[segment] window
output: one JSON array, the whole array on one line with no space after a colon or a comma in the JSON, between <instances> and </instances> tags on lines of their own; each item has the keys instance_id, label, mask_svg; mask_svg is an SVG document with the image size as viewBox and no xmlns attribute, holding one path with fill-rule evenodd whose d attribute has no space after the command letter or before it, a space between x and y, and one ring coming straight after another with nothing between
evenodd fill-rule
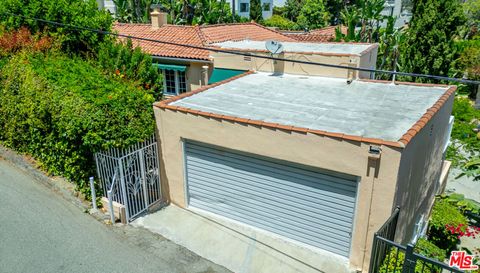
<instances>
[{"instance_id":1,"label":"window","mask_svg":"<svg viewBox=\"0 0 480 273\"><path fill-rule=\"evenodd\" d=\"M270 3L263 3L263 11L270 11L271 10L271 6Z\"/></svg>"},{"instance_id":2,"label":"window","mask_svg":"<svg viewBox=\"0 0 480 273\"><path fill-rule=\"evenodd\" d=\"M240 12L249 12L249 3L240 3Z\"/></svg>"},{"instance_id":3,"label":"window","mask_svg":"<svg viewBox=\"0 0 480 273\"><path fill-rule=\"evenodd\" d=\"M164 93L168 95L177 95L183 93L185 93L187 89L186 86L186 81L185 72L183 71L171 70L167 69L163 69L164 79Z\"/></svg>"}]
</instances>

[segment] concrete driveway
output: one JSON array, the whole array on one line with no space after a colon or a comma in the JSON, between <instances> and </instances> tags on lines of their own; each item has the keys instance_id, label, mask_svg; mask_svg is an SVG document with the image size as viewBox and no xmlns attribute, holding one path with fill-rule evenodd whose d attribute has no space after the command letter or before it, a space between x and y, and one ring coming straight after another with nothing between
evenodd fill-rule
<instances>
[{"instance_id":1,"label":"concrete driveway","mask_svg":"<svg viewBox=\"0 0 480 273\"><path fill-rule=\"evenodd\" d=\"M107 226L99 222L89 215L37 182L30 176L0 157L0 272L50 272L170 272L230 272L225 269L160 236L152 234L144 229L139 229L128 226Z\"/></svg>"}]
</instances>

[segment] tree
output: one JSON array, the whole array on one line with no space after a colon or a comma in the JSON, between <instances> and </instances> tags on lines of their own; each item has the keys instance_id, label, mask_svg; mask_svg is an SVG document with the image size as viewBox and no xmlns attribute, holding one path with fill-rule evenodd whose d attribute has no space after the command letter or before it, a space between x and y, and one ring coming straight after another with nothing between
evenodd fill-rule
<instances>
[{"instance_id":1,"label":"tree","mask_svg":"<svg viewBox=\"0 0 480 273\"><path fill-rule=\"evenodd\" d=\"M263 11L261 1L259 0L250 0L250 19L256 21L256 22L260 22L263 20L262 11Z\"/></svg>"},{"instance_id":2,"label":"tree","mask_svg":"<svg viewBox=\"0 0 480 273\"><path fill-rule=\"evenodd\" d=\"M379 37L378 41L379 45L377 61L377 69L382 70L398 70L398 66L397 63L399 55L399 47L403 42L404 36L404 32L402 28L399 29L394 27L396 19L395 17L388 17L387 20L387 24L385 28L381 28L379 32ZM387 80L391 78L391 75L383 74L378 74L377 77L379 79L385 79Z\"/></svg>"},{"instance_id":3,"label":"tree","mask_svg":"<svg viewBox=\"0 0 480 273\"><path fill-rule=\"evenodd\" d=\"M113 0L116 7L116 17L120 22L139 23L146 23L150 21L150 7L152 3L158 3L158 0L154 2L151 0Z\"/></svg>"},{"instance_id":4,"label":"tree","mask_svg":"<svg viewBox=\"0 0 480 273\"><path fill-rule=\"evenodd\" d=\"M385 4L385 0L357 0L354 6L345 7L345 10L341 14L342 24L347 26L347 34L342 34L340 28L337 29L336 34L336 40L363 42L378 42L379 34L381 28L380 23L387 19L387 16L381 15Z\"/></svg>"},{"instance_id":5,"label":"tree","mask_svg":"<svg viewBox=\"0 0 480 273\"><path fill-rule=\"evenodd\" d=\"M454 41L458 37L460 29L466 22L462 7L458 0L415 0L413 6L413 16L406 34L405 41L400 47L400 64L403 72L417 73L447 76L456 54L454 46ZM433 80L421 78L414 79L420 82L432 82ZM408 77L404 79L410 80Z\"/></svg>"},{"instance_id":6,"label":"tree","mask_svg":"<svg viewBox=\"0 0 480 273\"><path fill-rule=\"evenodd\" d=\"M194 25L228 23L233 21L233 17L228 3L224 0L139 0L114 0L117 6L116 17L120 22L137 23L146 23L150 22L150 13L152 4L161 4L163 10L169 14L169 23L181 25Z\"/></svg>"},{"instance_id":7,"label":"tree","mask_svg":"<svg viewBox=\"0 0 480 273\"><path fill-rule=\"evenodd\" d=\"M345 0L327 0L326 4L329 14L331 15L330 20L330 24L332 25L336 25L340 24L341 18L341 12L345 7L346 5Z\"/></svg>"},{"instance_id":8,"label":"tree","mask_svg":"<svg viewBox=\"0 0 480 273\"><path fill-rule=\"evenodd\" d=\"M468 35L473 36L478 33L480 26L480 0L468 0L463 3L463 7L468 20L468 25L470 28L470 33L468 33Z\"/></svg>"},{"instance_id":9,"label":"tree","mask_svg":"<svg viewBox=\"0 0 480 273\"><path fill-rule=\"evenodd\" d=\"M299 14L298 18L297 23L304 28L313 29L321 28L327 26L329 21L329 15L325 7L323 0L305 0Z\"/></svg>"},{"instance_id":10,"label":"tree","mask_svg":"<svg viewBox=\"0 0 480 273\"><path fill-rule=\"evenodd\" d=\"M21 15L30 18L36 18L95 29L110 31L113 21L112 17L106 10L99 10L95 0L32 0L28 1L12 0L0 0L0 22L7 30L18 29L23 26L27 27L32 33L36 33L46 31L53 36L58 37L63 48L73 52L92 52L96 50L101 42L109 38L107 36L88 31L76 31L66 27L49 24L37 21L9 15L4 12Z\"/></svg>"},{"instance_id":11,"label":"tree","mask_svg":"<svg viewBox=\"0 0 480 273\"><path fill-rule=\"evenodd\" d=\"M304 0L287 0L285 3L283 16L288 19L294 22L296 22L298 17L300 14L301 6L302 8Z\"/></svg>"},{"instance_id":12,"label":"tree","mask_svg":"<svg viewBox=\"0 0 480 273\"><path fill-rule=\"evenodd\" d=\"M263 21L263 25L270 27L276 27L282 30L294 30L298 29L298 25L295 23L279 15L273 15L273 16Z\"/></svg>"}]
</instances>

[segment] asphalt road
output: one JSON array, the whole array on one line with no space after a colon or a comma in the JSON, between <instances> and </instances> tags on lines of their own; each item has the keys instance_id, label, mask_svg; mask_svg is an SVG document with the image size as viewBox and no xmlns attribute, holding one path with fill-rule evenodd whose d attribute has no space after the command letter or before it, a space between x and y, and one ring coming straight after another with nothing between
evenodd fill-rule
<instances>
[{"instance_id":1,"label":"asphalt road","mask_svg":"<svg viewBox=\"0 0 480 273\"><path fill-rule=\"evenodd\" d=\"M60 272L184 272L226 272L228 271L159 236L151 234L145 230L133 228L129 226L119 227L108 226L97 221L91 216L50 190L10 163L0 158L0 273L21 272L49 273Z\"/></svg>"}]
</instances>

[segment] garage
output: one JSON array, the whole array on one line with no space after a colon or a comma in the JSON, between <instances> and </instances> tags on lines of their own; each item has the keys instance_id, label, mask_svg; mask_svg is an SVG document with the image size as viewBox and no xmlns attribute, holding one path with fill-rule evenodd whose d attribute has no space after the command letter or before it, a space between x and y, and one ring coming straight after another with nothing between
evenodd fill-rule
<instances>
[{"instance_id":1,"label":"garage","mask_svg":"<svg viewBox=\"0 0 480 273\"><path fill-rule=\"evenodd\" d=\"M188 206L216 214L303 243L341 255L349 258L354 218L358 182L356 177L296 164L236 151L192 141L184 140L185 171Z\"/></svg>"}]
</instances>

